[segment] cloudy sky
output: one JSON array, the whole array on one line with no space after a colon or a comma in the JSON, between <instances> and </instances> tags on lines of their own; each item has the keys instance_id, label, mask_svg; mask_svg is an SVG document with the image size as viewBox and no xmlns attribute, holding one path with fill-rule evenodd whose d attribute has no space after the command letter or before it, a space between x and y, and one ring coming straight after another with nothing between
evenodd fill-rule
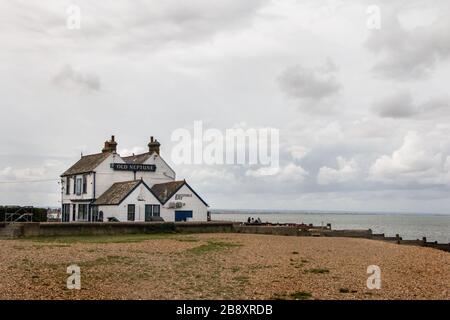
<instances>
[{"instance_id":1,"label":"cloudy sky","mask_svg":"<svg viewBox=\"0 0 450 320\"><path fill-rule=\"evenodd\" d=\"M156 136L162 143L162 155L171 163L171 133L178 128L192 129L195 120L203 121L204 128L276 128L280 130L280 172L272 177L253 174L257 168L246 166L214 165L174 165L179 178L185 178L215 208L307 209L424 212L448 213L450 206L450 94L448 90L450 75L450 3L445 0L328 1L324 0L203 0L175 1L9 0L0 2L0 109L0 204L59 205L58 176L83 154L99 152L105 139L115 133L121 155L144 151L150 135ZM81 9L80 29L67 28L67 24L72 3ZM380 13L380 28L373 27L378 8Z\"/></svg>"}]
</instances>

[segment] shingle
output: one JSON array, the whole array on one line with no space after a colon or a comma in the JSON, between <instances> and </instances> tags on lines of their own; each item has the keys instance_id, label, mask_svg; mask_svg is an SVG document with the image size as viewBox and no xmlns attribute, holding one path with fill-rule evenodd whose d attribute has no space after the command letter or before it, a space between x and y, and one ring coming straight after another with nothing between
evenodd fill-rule
<instances>
[{"instance_id":1,"label":"shingle","mask_svg":"<svg viewBox=\"0 0 450 320\"><path fill-rule=\"evenodd\" d=\"M151 189L156 197L160 200L161 203L164 203L172 197L181 186L185 184L185 183L184 179L180 181L173 181L165 183L155 184L151 187Z\"/></svg>"},{"instance_id":2,"label":"shingle","mask_svg":"<svg viewBox=\"0 0 450 320\"><path fill-rule=\"evenodd\" d=\"M145 153L143 154L135 155L124 157L121 158L127 163L138 164L142 164L150 157L150 153Z\"/></svg>"},{"instance_id":3,"label":"shingle","mask_svg":"<svg viewBox=\"0 0 450 320\"><path fill-rule=\"evenodd\" d=\"M118 182L113 184L110 188L101 195L94 203L96 205L117 205L121 203L125 198L135 187L143 181L141 180L134 180L132 181Z\"/></svg>"},{"instance_id":4,"label":"shingle","mask_svg":"<svg viewBox=\"0 0 450 320\"><path fill-rule=\"evenodd\" d=\"M77 174L86 173L92 171L107 158L110 154L111 153L104 152L106 153L101 153L83 156L82 156L80 160L62 174L61 176L73 175Z\"/></svg>"}]
</instances>

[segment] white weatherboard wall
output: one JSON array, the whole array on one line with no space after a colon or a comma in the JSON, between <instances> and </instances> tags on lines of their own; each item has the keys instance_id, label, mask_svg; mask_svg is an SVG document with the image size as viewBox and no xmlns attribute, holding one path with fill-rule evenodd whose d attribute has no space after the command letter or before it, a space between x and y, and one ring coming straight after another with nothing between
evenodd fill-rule
<instances>
[{"instance_id":1,"label":"white weatherboard wall","mask_svg":"<svg viewBox=\"0 0 450 320\"><path fill-rule=\"evenodd\" d=\"M166 221L175 221L175 210L193 210L193 218L188 221L207 221L207 213L208 209L206 205L184 184L165 204L165 205L161 207L161 217ZM184 205L180 208L177 209L173 208L168 208L170 202L182 202ZM193 195L190 197L183 197L182 200L175 200L177 195Z\"/></svg>"},{"instance_id":2,"label":"white weatherboard wall","mask_svg":"<svg viewBox=\"0 0 450 320\"><path fill-rule=\"evenodd\" d=\"M104 160L94 171L96 171L96 199L107 190L113 183L134 180L134 173L131 171L125 171L113 170L110 166L111 163L125 163L123 159L118 154L112 154ZM154 154L143 164L156 164L156 172L136 172L136 180L143 179L146 184L150 187L154 184L168 182L174 180L175 174L172 170L158 155Z\"/></svg>"},{"instance_id":3,"label":"white weatherboard wall","mask_svg":"<svg viewBox=\"0 0 450 320\"><path fill-rule=\"evenodd\" d=\"M72 199L79 200L91 200L93 197L93 173L89 173L91 174L86 174L84 175L82 174L70 176L67 176L62 179L63 183L62 188L64 188L62 195L62 199L63 203L70 203L71 198ZM87 192L80 195L75 194L74 191L74 180L77 178L83 179L83 176L86 176L87 186ZM66 195L66 183L67 179L69 179L70 189L69 188L70 193Z\"/></svg>"},{"instance_id":4,"label":"white weatherboard wall","mask_svg":"<svg viewBox=\"0 0 450 320\"><path fill-rule=\"evenodd\" d=\"M157 198L142 184L141 184L123 200L123 202L118 205L99 205L99 211L103 211L103 218L106 222L108 217L115 217L120 221L124 222L128 220L128 204L135 204L135 221L145 221L145 205L148 204L157 205L161 205ZM143 199L143 201L139 201L138 198Z\"/></svg>"}]
</instances>

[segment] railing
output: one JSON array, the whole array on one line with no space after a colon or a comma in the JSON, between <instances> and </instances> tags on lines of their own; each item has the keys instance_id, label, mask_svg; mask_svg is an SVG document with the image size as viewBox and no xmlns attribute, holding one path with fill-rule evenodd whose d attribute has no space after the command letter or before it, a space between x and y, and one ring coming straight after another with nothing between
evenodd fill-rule
<instances>
[{"instance_id":1,"label":"railing","mask_svg":"<svg viewBox=\"0 0 450 320\"><path fill-rule=\"evenodd\" d=\"M22 211L33 209L33 207L22 207L11 213L5 213L5 222L10 223L14 223L19 221L24 222L32 222L33 214L32 212L24 212Z\"/></svg>"}]
</instances>

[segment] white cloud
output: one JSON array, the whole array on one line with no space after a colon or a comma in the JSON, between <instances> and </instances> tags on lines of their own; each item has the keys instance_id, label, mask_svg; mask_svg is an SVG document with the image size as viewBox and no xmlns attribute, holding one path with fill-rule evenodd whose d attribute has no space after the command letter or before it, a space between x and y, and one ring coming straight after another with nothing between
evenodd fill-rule
<instances>
[{"instance_id":1,"label":"white cloud","mask_svg":"<svg viewBox=\"0 0 450 320\"><path fill-rule=\"evenodd\" d=\"M134 146L133 148L129 149L127 148L121 149L120 148L118 153L122 156L130 156L134 154L141 154L149 151L147 150L149 149L139 146Z\"/></svg>"},{"instance_id":2,"label":"white cloud","mask_svg":"<svg viewBox=\"0 0 450 320\"><path fill-rule=\"evenodd\" d=\"M294 160L300 160L304 158L311 150L312 149L302 146L290 146L292 147L288 147L287 150L291 155Z\"/></svg>"},{"instance_id":3,"label":"white cloud","mask_svg":"<svg viewBox=\"0 0 450 320\"><path fill-rule=\"evenodd\" d=\"M27 180L40 179L45 178L46 170L44 167L36 168L20 168L6 167L0 171L0 180L14 181L17 180Z\"/></svg>"},{"instance_id":4,"label":"white cloud","mask_svg":"<svg viewBox=\"0 0 450 320\"><path fill-rule=\"evenodd\" d=\"M411 184L444 184L449 182L447 178L448 172L448 164L445 163L443 154L433 146L433 142L428 140L416 132L412 131L405 136L402 146L390 155L384 155L377 159L370 169L369 180L391 184L398 184L402 185Z\"/></svg>"},{"instance_id":5,"label":"white cloud","mask_svg":"<svg viewBox=\"0 0 450 320\"><path fill-rule=\"evenodd\" d=\"M257 169L248 169L245 174L249 177L258 178L264 178L272 180L276 180L280 182L289 182L302 183L308 175L308 172L299 165L293 163L289 163L283 167L277 168L264 167Z\"/></svg>"},{"instance_id":6,"label":"white cloud","mask_svg":"<svg viewBox=\"0 0 450 320\"><path fill-rule=\"evenodd\" d=\"M101 83L99 77L93 74L83 73L79 71L73 69L71 65L65 65L53 78L53 82L57 85L69 89L82 90L93 91L97 91L101 89Z\"/></svg>"},{"instance_id":7,"label":"white cloud","mask_svg":"<svg viewBox=\"0 0 450 320\"><path fill-rule=\"evenodd\" d=\"M337 161L338 166L336 169L324 166L320 168L317 179L317 182L321 185L329 185L335 183L343 183L348 182L354 180L359 176L360 170L358 163L355 159L346 160L345 158L338 156Z\"/></svg>"}]
</instances>

